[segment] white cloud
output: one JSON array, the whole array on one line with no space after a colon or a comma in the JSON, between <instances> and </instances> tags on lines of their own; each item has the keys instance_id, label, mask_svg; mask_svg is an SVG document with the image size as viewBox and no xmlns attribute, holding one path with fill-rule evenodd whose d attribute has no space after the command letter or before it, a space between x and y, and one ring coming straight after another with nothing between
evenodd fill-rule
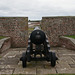
<instances>
[{"instance_id":1,"label":"white cloud","mask_svg":"<svg viewBox=\"0 0 75 75\"><path fill-rule=\"evenodd\" d=\"M30 20L31 19L40 19L44 16L75 16L75 0L0 0L0 16L28 16Z\"/></svg>"}]
</instances>

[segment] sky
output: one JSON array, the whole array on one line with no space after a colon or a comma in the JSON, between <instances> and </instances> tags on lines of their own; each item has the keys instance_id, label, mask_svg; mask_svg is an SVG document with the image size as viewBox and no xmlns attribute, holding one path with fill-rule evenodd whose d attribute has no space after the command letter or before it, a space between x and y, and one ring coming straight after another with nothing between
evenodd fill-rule
<instances>
[{"instance_id":1,"label":"sky","mask_svg":"<svg viewBox=\"0 0 75 75\"><path fill-rule=\"evenodd\" d=\"M45 17L58 16L75 16L75 0L0 0L0 17L28 17L29 20L39 20L43 18L41 17Z\"/></svg>"}]
</instances>

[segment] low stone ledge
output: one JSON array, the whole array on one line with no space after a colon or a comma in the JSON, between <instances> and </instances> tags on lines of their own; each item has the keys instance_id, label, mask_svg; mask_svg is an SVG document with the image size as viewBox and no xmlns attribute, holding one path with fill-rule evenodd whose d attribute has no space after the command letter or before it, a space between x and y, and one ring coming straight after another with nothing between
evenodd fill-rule
<instances>
[{"instance_id":1,"label":"low stone ledge","mask_svg":"<svg viewBox=\"0 0 75 75\"><path fill-rule=\"evenodd\" d=\"M67 37L61 36L59 39L59 41L60 45L65 47L69 49L75 50L75 39Z\"/></svg>"},{"instance_id":2,"label":"low stone ledge","mask_svg":"<svg viewBox=\"0 0 75 75\"><path fill-rule=\"evenodd\" d=\"M6 37L6 38L0 40L0 53L4 52L5 51L11 47L11 38L10 37Z\"/></svg>"}]
</instances>

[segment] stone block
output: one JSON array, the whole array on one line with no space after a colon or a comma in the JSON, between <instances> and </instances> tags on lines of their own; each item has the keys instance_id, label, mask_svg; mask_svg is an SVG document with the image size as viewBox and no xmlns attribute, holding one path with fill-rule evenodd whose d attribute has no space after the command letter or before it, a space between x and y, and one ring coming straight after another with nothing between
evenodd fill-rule
<instances>
[{"instance_id":1,"label":"stone block","mask_svg":"<svg viewBox=\"0 0 75 75\"><path fill-rule=\"evenodd\" d=\"M41 75L48 74L56 74L56 70L53 68L49 69L37 69L37 74L39 75L43 74Z\"/></svg>"}]
</instances>

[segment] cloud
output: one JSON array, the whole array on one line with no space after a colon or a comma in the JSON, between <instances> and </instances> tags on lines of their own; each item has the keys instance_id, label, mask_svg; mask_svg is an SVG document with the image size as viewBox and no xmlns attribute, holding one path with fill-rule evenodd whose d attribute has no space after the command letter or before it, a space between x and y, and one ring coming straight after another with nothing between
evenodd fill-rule
<instances>
[{"instance_id":1,"label":"cloud","mask_svg":"<svg viewBox=\"0 0 75 75\"><path fill-rule=\"evenodd\" d=\"M0 16L28 16L30 20L31 19L40 19L44 16L75 16L75 0L0 0Z\"/></svg>"}]
</instances>

